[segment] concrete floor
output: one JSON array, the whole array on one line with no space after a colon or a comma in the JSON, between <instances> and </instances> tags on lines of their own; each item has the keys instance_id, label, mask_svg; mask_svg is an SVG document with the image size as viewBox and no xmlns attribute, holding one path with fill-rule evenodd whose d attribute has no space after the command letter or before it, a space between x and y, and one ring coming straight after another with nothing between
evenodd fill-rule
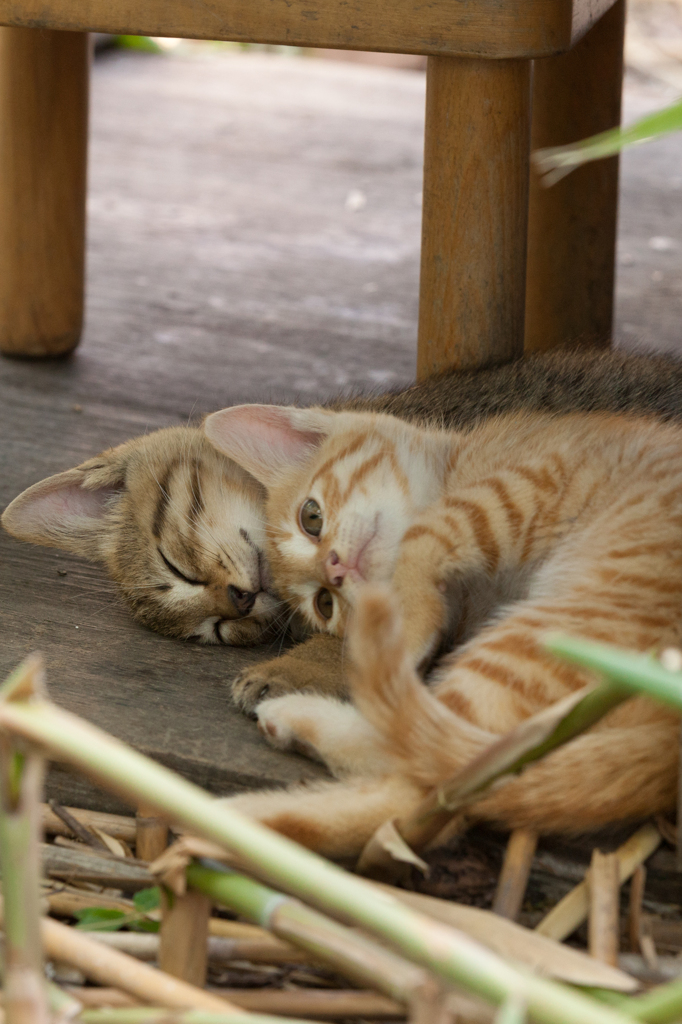
<instances>
[{"instance_id":1,"label":"concrete floor","mask_svg":"<svg viewBox=\"0 0 682 1024\"><path fill-rule=\"evenodd\" d=\"M106 52L94 64L90 169L87 321L82 345L71 358L53 362L0 361L0 505L36 480L145 430L180 422L226 404L254 400L313 401L345 388L400 384L412 378L415 364L424 84L423 72L307 58L189 47L186 52L163 56L127 51ZM133 625L98 571L66 555L27 547L3 535L0 585L1 671L9 670L26 652L40 646L47 654L51 690L60 703L87 715L217 791L261 781L287 781L318 772L310 763L267 751L250 723L230 711L225 686L232 673L258 654L193 648L154 636ZM681 134L630 151L623 157L616 330L617 344L679 351L682 338L682 146ZM640 70L628 74L625 90L625 120L674 99L675 86ZM67 779L57 795L74 798Z\"/></svg>"}]
</instances>

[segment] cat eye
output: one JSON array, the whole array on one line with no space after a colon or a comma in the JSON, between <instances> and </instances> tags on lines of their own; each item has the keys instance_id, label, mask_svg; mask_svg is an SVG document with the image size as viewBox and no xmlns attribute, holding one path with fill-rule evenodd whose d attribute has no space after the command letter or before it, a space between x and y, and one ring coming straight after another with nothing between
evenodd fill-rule
<instances>
[{"instance_id":1,"label":"cat eye","mask_svg":"<svg viewBox=\"0 0 682 1024\"><path fill-rule=\"evenodd\" d=\"M187 576L172 563L167 558L163 553L160 548L157 548L158 553L166 566L175 576L185 582L195 586L203 586L207 585L203 581L192 579Z\"/></svg>"},{"instance_id":2,"label":"cat eye","mask_svg":"<svg viewBox=\"0 0 682 1024\"><path fill-rule=\"evenodd\" d=\"M308 498L303 504L301 508L299 517L301 527L306 534L313 537L319 537L322 529L323 521L322 511L318 503L313 498Z\"/></svg>"},{"instance_id":3,"label":"cat eye","mask_svg":"<svg viewBox=\"0 0 682 1024\"><path fill-rule=\"evenodd\" d=\"M328 589L322 588L317 593L314 599L314 606L319 615L326 620L331 619L333 612L333 597Z\"/></svg>"}]
</instances>

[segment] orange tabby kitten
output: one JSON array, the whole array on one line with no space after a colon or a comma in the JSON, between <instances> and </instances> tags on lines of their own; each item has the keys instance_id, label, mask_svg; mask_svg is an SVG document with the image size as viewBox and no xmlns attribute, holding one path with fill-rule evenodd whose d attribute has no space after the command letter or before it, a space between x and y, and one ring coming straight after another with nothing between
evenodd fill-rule
<instances>
[{"instance_id":1,"label":"orange tabby kitten","mask_svg":"<svg viewBox=\"0 0 682 1024\"><path fill-rule=\"evenodd\" d=\"M343 636L354 608L357 614L350 651L355 668L354 707L313 694L295 694L260 703L257 710L262 731L276 745L302 748L324 760L344 781L302 791L242 795L231 802L302 842L331 855L355 854L382 820L406 811L428 788L448 778L495 739L531 715L589 682L588 674L556 660L541 647L544 634L552 629L645 650L679 641L682 623L682 429L650 420L597 414L558 416L528 413L497 417L462 433L416 427L386 415L243 405L211 415L204 426L210 441L267 487L268 553L277 589L316 628ZM635 699L610 714L602 725L536 765L476 807L476 814L511 827L530 826L540 831L587 829L618 818L642 816L672 805L676 789L678 716L644 699ZM452 651L441 659L427 689L415 673L445 647ZM362 592L368 582L390 584L397 611L384 594Z\"/></svg>"}]
</instances>

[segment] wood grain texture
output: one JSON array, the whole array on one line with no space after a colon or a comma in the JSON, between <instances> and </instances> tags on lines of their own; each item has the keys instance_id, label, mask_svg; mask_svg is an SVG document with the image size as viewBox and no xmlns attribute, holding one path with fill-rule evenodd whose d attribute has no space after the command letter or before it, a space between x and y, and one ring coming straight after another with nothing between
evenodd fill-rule
<instances>
[{"instance_id":1,"label":"wood grain texture","mask_svg":"<svg viewBox=\"0 0 682 1024\"><path fill-rule=\"evenodd\" d=\"M574 0L572 7L572 44L575 45L583 35L591 29L597 22L618 0Z\"/></svg>"},{"instance_id":2,"label":"wood grain texture","mask_svg":"<svg viewBox=\"0 0 682 1024\"><path fill-rule=\"evenodd\" d=\"M276 654L279 646L253 649L206 647L167 639L136 625L101 569L66 553L22 543L0 530L0 629L4 641L0 653L0 678L4 678L31 650L44 651L50 695L59 705L81 715L216 794L325 777L324 769L303 757L277 752L265 745L255 725L235 709L229 697L229 681L247 665ZM8 387L5 377L0 383L0 429L4 441L0 450L0 506L32 481L82 461L85 457L146 429L167 424L168 419L148 414L143 419L103 404L75 414L68 400L41 397L31 364L9 364L25 375L28 394ZM58 765L51 765L46 792L63 804L120 812L130 809Z\"/></svg>"},{"instance_id":3,"label":"wood grain texture","mask_svg":"<svg viewBox=\"0 0 682 1024\"><path fill-rule=\"evenodd\" d=\"M450 366L464 369L504 362L523 353L524 304L530 127L530 63L521 61L478 61L433 56L428 61L427 82L419 331L417 370L421 378Z\"/></svg>"},{"instance_id":4,"label":"wood grain texture","mask_svg":"<svg viewBox=\"0 0 682 1024\"><path fill-rule=\"evenodd\" d=\"M89 48L85 33L37 31L21 28L4 28L0 30L0 350L6 354L29 356L59 355L71 351L79 341L82 328Z\"/></svg>"},{"instance_id":5,"label":"wood grain texture","mask_svg":"<svg viewBox=\"0 0 682 1024\"><path fill-rule=\"evenodd\" d=\"M142 5L129 0L0 0L0 22L4 24L75 30L231 40L332 48L493 57L498 58L533 57L564 51L614 0L459 0L434 0L426 5L408 0L386 3L381 0L317 0L316 4L301 0L206 0L200 4L187 0L148 0Z\"/></svg>"},{"instance_id":6,"label":"wood grain texture","mask_svg":"<svg viewBox=\"0 0 682 1024\"><path fill-rule=\"evenodd\" d=\"M609 345L612 332L619 165L618 157L586 164L547 190L541 185L537 172L532 172L529 212L525 351L545 350L569 342ZM624 0L616 4L568 54L535 62L533 95L532 150L569 143L620 124L623 57Z\"/></svg>"}]
</instances>

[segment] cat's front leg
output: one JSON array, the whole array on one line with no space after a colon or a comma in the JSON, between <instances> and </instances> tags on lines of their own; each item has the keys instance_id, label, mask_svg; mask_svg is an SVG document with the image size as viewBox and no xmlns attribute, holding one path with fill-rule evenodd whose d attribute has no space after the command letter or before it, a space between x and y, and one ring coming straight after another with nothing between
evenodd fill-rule
<instances>
[{"instance_id":1,"label":"cat's front leg","mask_svg":"<svg viewBox=\"0 0 682 1024\"><path fill-rule=\"evenodd\" d=\"M232 697L244 713L252 714L261 701L300 691L319 693L342 699L349 694L342 664L342 639L328 634L315 634L304 643L298 645L279 657L258 663L244 670L232 683Z\"/></svg>"},{"instance_id":2,"label":"cat's front leg","mask_svg":"<svg viewBox=\"0 0 682 1024\"><path fill-rule=\"evenodd\" d=\"M352 704L310 693L300 693L263 701L258 707L256 713L259 730L271 745L282 750L293 750L322 762L337 777L347 775L371 777L388 773L395 766L391 757L384 749L376 729L362 717Z\"/></svg>"},{"instance_id":3,"label":"cat's front leg","mask_svg":"<svg viewBox=\"0 0 682 1024\"><path fill-rule=\"evenodd\" d=\"M492 566L486 546L479 543L480 532L472 528L469 518L472 502L447 497L419 516L404 535L391 584L398 597L403 620L406 645L416 667L426 664L435 654L444 635L459 618L460 609L452 605L461 601L461 584L475 576L492 576L500 559Z\"/></svg>"}]
</instances>

